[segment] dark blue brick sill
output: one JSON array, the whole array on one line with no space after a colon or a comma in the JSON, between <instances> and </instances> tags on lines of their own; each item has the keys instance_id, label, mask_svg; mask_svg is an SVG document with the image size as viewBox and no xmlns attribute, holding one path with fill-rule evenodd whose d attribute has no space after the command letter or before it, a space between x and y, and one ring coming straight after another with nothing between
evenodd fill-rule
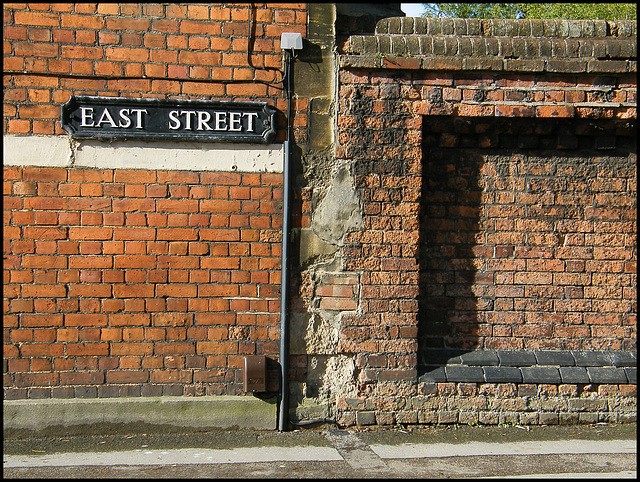
<instances>
[{"instance_id":1,"label":"dark blue brick sill","mask_svg":"<svg viewBox=\"0 0 640 482\"><path fill-rule=\"evenodd\" d=\"M419 382L507 383L543 384L637 384L637 371L636 352L620 351L560 350L478 350L474 351L434 350L425 350L420 353L421 371Z\"/></svg>"}]
</instances>

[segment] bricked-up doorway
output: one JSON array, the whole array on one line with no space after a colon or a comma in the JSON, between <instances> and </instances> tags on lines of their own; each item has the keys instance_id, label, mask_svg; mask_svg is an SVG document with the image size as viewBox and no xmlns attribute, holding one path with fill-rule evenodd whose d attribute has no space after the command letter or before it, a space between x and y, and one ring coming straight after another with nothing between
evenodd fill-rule
<instances>
[{"instance_id":1,"label":"bricked-up doorway","mask_svg":"<svg viewBox=\"0 0 640 482\"><path fill-rule=\"evenodd\" d=\"M636 120L424 116L423 121L423 157L420 246L419 363L421 373L458 354L481 349L634 350L636 337L635 268L636 256Z\"/></svg>"}]
</instances>

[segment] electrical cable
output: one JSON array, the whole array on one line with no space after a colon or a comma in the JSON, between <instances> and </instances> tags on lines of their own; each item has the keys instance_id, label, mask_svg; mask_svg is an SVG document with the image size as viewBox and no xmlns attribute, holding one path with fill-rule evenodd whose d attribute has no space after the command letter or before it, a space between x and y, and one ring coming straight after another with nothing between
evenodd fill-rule
<instances>
[{"instance_id":1,"label":"electrical cable","mask_svg":"<svg viewBox=\"0 0 640 482\"><path fill-rule=\"evenodd\" d=\"M273 85L284 84L285 80L285 74L278 69L273 67L263 67L259 69L252 64L250 56L255 38L255 31L253 35L251 33L251 26L256 24L253 21L253 4L248 2L247 7L248 11L247 18L247 37L248 41L247 46L247 64L253 69L255 77L255 71L258 70L276 71L282 74L281 80L272 82L262 81L268 85Z\"/></svg>"}]
</instances>

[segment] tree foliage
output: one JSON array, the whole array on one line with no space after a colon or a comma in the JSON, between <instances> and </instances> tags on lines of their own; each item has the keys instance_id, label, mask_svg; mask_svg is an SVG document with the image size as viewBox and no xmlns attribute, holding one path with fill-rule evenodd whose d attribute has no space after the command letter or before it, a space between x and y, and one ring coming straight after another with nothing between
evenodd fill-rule
<instances>
[{"instance_id":1,"label":"tree foliage","mask_svg":"<svg viewBox=\"0 0 640 482\"><path fill-rule=\"evenodd\" d=\"M542 19L566 19L637 20L637 5L629 3L436 3L434 4L424 4L425 10L423 17L476 18L519 18Z\"/></svg>"}]
</instances>

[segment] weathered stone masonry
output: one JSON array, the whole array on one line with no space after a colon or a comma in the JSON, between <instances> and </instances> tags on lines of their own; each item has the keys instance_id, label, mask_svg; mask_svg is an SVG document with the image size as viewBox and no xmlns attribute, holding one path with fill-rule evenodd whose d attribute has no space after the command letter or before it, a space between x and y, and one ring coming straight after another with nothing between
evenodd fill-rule
<instances>
[{"instance_id":1,"label":"weathered stone masonry","mask_svg":"<svg viewBox=\"0 0 640 482\"><path fill-rule=\"evenodd\" d=\"M294 423L329 419L344 425L431 423L538 424L636 420L637 183L636 178L636 22L427 19L395 18L397 7L347 4L44 4L5 4L4 147L4 191L4 399L241 395L243 355L264 354L270 360L269 394L278 391L279 289L282 196L281 165L285 99L279 80L281 31L300 31L306 44L294 66L295 187L290 338L290 417ZM279 109L278 143L267 147L79 142L69 140L59 123L59 107L72 95L260 100Z\"/></svg>"}]
</instances>

